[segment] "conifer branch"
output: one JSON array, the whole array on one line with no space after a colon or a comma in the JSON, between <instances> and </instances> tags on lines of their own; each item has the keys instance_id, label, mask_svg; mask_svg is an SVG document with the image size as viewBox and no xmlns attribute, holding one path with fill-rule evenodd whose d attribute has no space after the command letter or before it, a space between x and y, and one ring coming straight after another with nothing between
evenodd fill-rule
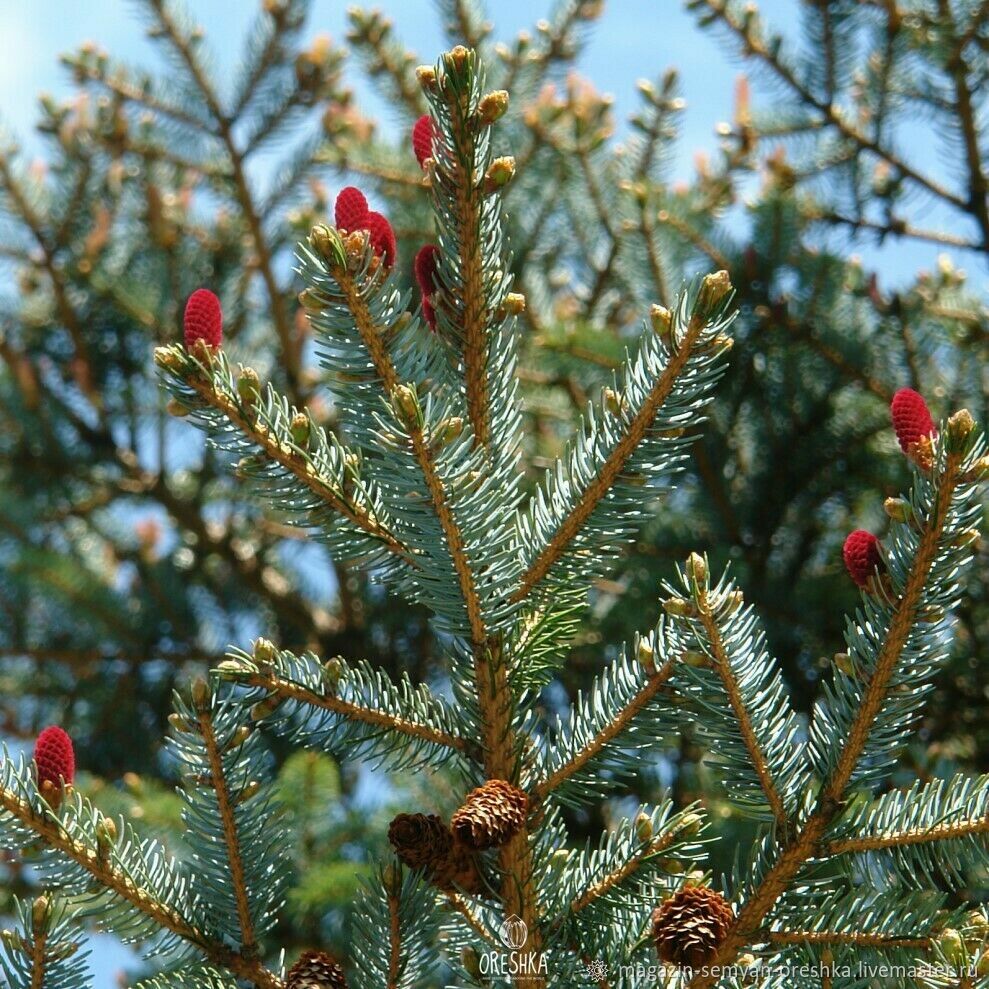
<instances>
[{"instance_id":1,"label":"conifer branch","mask_svg":"<svg viewBox=\"0 0 989 989\"><path fill-rule=\"evenodd\" d=\"M826 850L828 855L850 854L954 840L971 836L989 834L989 816L975 819L940 823L927 828L921 828L900 832L896 831L857 838L842 839L829 843Z\"/></svg>"},{"instance_id":2,"label":"conifer branch","mask_svg":"<svg viewBox=\"0 0 989 989\"><path fill-rule=\"evenodd\" d=\"M208 761L210 783L215 793L229 861L231 885L233 889L241 935L241 952L247 959L257 955L258 947L246 883L237 824L233 811L233 803L208 705L196 708L199 732L202 737Z\"/></svg>"},{"instance_id":3,"label":"conifer branch","mask_svg":"<svg viewBox=\"0 0 989 989\"><path fill-rule=\"evenodd\" d=\"M963 454L953 449L947 452L944 469L938 479L936 498L913 559L909 575L895 609L886 635L844 748L823 792L826 799L840 803L867 741L874 722L881 709L899 660L918 617L919 607L931 568L937 555L955 490L962 481Z\"/></svg>"},{"instance_id":4,"label":"conifer branch","mask_svg":"<svg viewBox=\"0 0 989 989\"><path fill-rule=\"evenodd\" d=\"M724 24L739 41L745 55L756 59L769 67L802 102L821 115L821 123L835 130L844 138L863 150L870 152L894 168L903 176L941 200L961 210L969 212L969 204L964 198L913 167L879 141L860 130L836 105L815 95L810 88L799 79L793 69L775 54L757 34L736 18L729 8L727 0L691 0L691 7L705 7L709 17Z\"/></svg>"},{"instance_id":5,"label":"conifer branch","mask_svg":"<svg viewBox=\"0 0 989 989\"><path fill-rule=\"evenodd\" d=\"M869 738L871 729L887 695L892 677L915 624L929 573L937 555L956 489L963 481L964 454L950 447L945 456L944 466L937 479L936 494L911 562L902 591L894 607L872 675L867 683L842 751L823 788L816 808L793 838L784 842L775 861L741 907L712 964L726 965L756 934L764 919L808 860L818 854L821 840L839 812L846 789ZM688 989L709 989L717 979L712 975L697 975L688 984Z\"/></svg>"},{"instance_id":6,"label":"conifer branch","mask_svg":"<svg viewBox=\"0 0 989 989\"><path fill-rule=\"evenodd\" d=\"M704 628L716 673L721 680L738 724L738 728L776 823L781 828L786 826L788 815L761 745L758 739L732 666L730 657L712 607L706 577L697 581L695 599L700 623ZM696 554L692 559L699 560Z\"/></svg>"},{"instance_id":7,"label":"conifer branch","mask_svg":"<svg viewBox=\"0 0 989 989\"><path fill-rule=\"evenodd\" d=\"M678 821L675 825L659 835L653 837L643 844L641 850L629 858L616 869L590 886L570 904L570 910L576 914L588 907L596 901L605 896L614 888L632 876L644 862L668 849L676 843L682 831L682 822Z\"/></svg>"},{"instance_id":8,"label":"conifer branch","mask_svg":"<svg viewBox=\"0 0 989 989\"><path fill-rule=\"evenodd\" d=\"M889 950L903 948L926 950L932 948L934 941L930 938L891 937L887 935L854 932L806 931L789 931L767 930L758 935L758 940L763 938L770 943L782 945L814 944L855 946Z\"/></svg>"},{"instance_id":9,"label":"conifer branch","mask_svg":"<svg viewBox=\"0 0 989 989\"><path fill-rule=\"evenodd\" d=\"M414 569L417 565L408 547L364 506L345 496L336 480L322 473L312 459L301 455L297 449L284 443L273 430L250 415L242 402L207 369L185 360L180 350L162 350L156 357L160 365L175 375L208 406L218 411L272 461L291 473L296 479L346 520L374 539Z\"/></svg>"},{"instance_id":10,"label":"conifer branch","mask_svg":"<svg viewBox=\"0 0 989 989\"><path fill-rule=\"evenodd\" d=\"M376 706L362 705L328 694L320 694L300 684L274 674L256 672L244 677L238 676L237 680L246 686L260 688L270 696L294 700L306 705L339 714L346 718L369 725L400 733L427 743L441 746L460 752L466 751L468 747L466 740L443 731L382 710Z\"/></svg>"},{"instance_id":11,"label":"conifer branch","mask_svg":"<svg viewBox=\"0 0 989 989\"><path fill-rule=\"evenodd\" d=\"M282 292L274 272L274 259L244 167L244 156L235 139L233 129L234 120L225 111L190 43L161 0L147 0L159 25L187 68L190 76L199 90L215 124L217 134L229 156L232 178L237 198L250 232L257 260L257 266L266 287L272 315L282 352L282 364L287 380L288 390L294 404L300 406L304 405L300 369L300 353Z\"/></svg>"},{"instance_id":12,"label":"conifer branch","mask_svg":"<svg viewBox=\"0 0 989 989\"><path fill-rule=\"evenodd\" d=\"M101 885L150 919L162 929L169 931L199 950L217 965L250 982L259 989L281 989L282 982L256 959L245 956L212 939L193 925L174 908L158 900L152 891L136 884L128 874L110 860L102 858L96 850L71 836L51 812L39 813L28 802L6 787L0 786L0 807L43 840L46 846L59 852L83 868Z\"/></svg>"},{"instance_id":13,"label":"conifer branch","mask_svg":"<svg viewBox=\"0 0 989 989\"><path fill-rule=\"evenodd\" d=\"M652 425L660 409L672 393L682 372L686 369L707 326L705 316L699 312L691 316L684 337L679 341L664 370L654 383L646 399L627 423L622 438L614 446L595 476L584 489L573 508L557 527L552 537L530 564L520 579L519 588L511 595L514 601L524 600L548 573L554 564L562 557L577 534L622 473L629 459Z\"/></svg>"},{"instance_id":14,"label":"conifer branch","mask_svg":"<svg viewBox=\"0 0 989 989\"><path fill-rule=\"evenodd\" d=\"M541 799L549 795L559 786L582 768L628 728L630 724L667 684L675 668L675 658L669 658L659 667L652 670L639 690L627 704L585 745L564 764L559 767L548 777L536 786L535 793Z\"/></svg>"}]
</instances>

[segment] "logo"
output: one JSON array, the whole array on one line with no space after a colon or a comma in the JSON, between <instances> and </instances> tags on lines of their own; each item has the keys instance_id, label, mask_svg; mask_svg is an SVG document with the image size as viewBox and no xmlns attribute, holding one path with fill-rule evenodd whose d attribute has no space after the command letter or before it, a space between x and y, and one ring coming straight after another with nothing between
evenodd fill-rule
<instances>
[{"instance_id":1,"label":"logo","mask_svg":"<svg viewBox=\"0 0 989 989\"><path fill-rule=\"evenodd\" d=\"M499 930L499 935L502 942L507 948L515 950L521 949L526 942L528 935L527 925L518 915L512 915L503 922Z\"/></svg>"}]
</instances>

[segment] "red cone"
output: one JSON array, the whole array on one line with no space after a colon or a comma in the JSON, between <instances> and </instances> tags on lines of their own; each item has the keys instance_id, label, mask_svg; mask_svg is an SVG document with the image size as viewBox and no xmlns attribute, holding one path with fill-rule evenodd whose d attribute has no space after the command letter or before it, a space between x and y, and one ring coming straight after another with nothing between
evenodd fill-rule
<instances>
[{"instance_id":1,"label":"red cone","mask_svg":"<svg viewBox=\"0 0 989 989\"><path fill-rule=\"evenodd\" d=\"M412 143L414 152L420 167L424 167L427 159L433 157L433 144L436 133L436 127L430 115L426 114L419 118L414 125L412 133Z\"/></svg>"},{"instance_id":2,"label":"red cone","mask_svg":"<svg viewBox=\"0 0 989 989\"><path fill-rule=\"evenodd\" d=\"M865 587L883 564L878 540L872 533L860 529L850 533L846 539L843 548L843 557L847 571L858 587Z\"/></svg>"},{"instance_id":3,"label":"red cone","mask_svg":"<svg viewBox=\"0 0 989 989\"><path fill-rule=\"evenodd\" d=\"M73 745L70 737L61 727L51 726L44 729L36 740L33 757L37 767L37 777L39 788L46 783L59 787L63 780L67 785L74 781L75 763Z\"/></svg>"},{"instance_id":4,"label":"red cone","mask_svg":"<svg viewBox=\"0 0 989 989\"><path fill-rule=\"evenodd\" d=\"M367 200L361 191L355 187L350 186L343 189L338 195L335 202L335 223L338 228L349 232L357 230L366 229L366 223L369 212Z\"/></svg>"},{"instance_id":5,"label":"red cone","mask_svg":"<svg viewBox=\"0 0 989 989\"><path fill-rule=\"evenodd\" d=\"M201 288L194 291L187 301L184 313L184 341L186 349L191 350L197 340L202 340L211 347L218 348L222 341L222 311L219 299L211 290Z\"/></svg>"},{"instance_id":6,"label":"red cone","mask_svg":"<svg viewBox=\"0 0 989 989\"><path fill-rule=\"evenodd\" d=\"M390 267L394 265L397 255L397 244L394 232L388 220L380 213L372 211L367 214L363 227L368 231L371 245L375 253L381 256L386 266Z\"/></svg>"},{"instance_id":7,"label":"red cone","mask_svg":"<svg viewBox=\"0 0 989 989\"><path fill-rule=\"evenodd\" d=\"M924 398L913 389L903 388L896 392L892 400L890 409L894 429L903 452L910 454L923 439L933 437L936 433L936 427Z\"/></svg>"},{"instance_id":8,"label":"red cone","mask_svg":"<svg viewBox=\"0 0 989 989\"><path fill-rule=\"evenodd\" d=\"M437 279L437 269L440 255L439 248L432 244L426 244L417 253L413 264L415 278L422 295L422 310L424 318L431 329L436 329L436 313L430 297L440 288Z\"/></svg>"}]
</instances>

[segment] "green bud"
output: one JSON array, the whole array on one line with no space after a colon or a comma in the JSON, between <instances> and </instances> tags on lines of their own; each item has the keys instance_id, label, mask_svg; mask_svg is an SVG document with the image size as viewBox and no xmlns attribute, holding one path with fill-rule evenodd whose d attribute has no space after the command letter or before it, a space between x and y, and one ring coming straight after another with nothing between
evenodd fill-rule
<instances>
[{"instance_id":1,"label":"green bud","mask_svg":"<svg viewBox=\"0 0 989 989\"><path fill-rule=\"evenodd\" d=\"M944 956L952 965L959 966L963 965L967 958L967 952L962 937L956 929L947 928L939 934L938 945Z\"/></svg>"},{"instance_id":2,"label":"green bud","mask_svg":"<svg viewBox=\"0 0 989 989\"><path fill-rule=\"evenodd\" d=\"M193 703L197 711L204 712L208 710L211 699L211 692L209 684L205 678L198 677L192 682L191 693Z\"/></svg>"},{"instance_id":3,"label":"green bud","mask_svg":"<svg viewBox=\"0 0 989 989\"><path fill-rule=\"evenodd\" d=\"M291 420L290 429L293 441L297 446L303 449L307 448L309 444L311 432L311 422L307 413L303 412L297 412Z\"/></svg>"},{"instance_id":4,"label":"green bud","mask_svg":"<svg viewBox=\"0 0 989 989\"><path fill-rule=\"evenodd\" d=\"M160 367L171 370L178 370L182 368L184 364L183 356L175 346L164 346L155 348L154 353L154 363Z\"/></svg>"},{"instance_id":5,"label":"green bud","mask_svg":"<svg viewBox=\"0 0 989 989\"><path fill-rule=\"evenodd\" d=\"M885 499L883 506L888 517L897 522L906 523L910 521L913 515L912 509L909 503L904 499L892 497Z\"/></svg>"},{"instance_id":6,"label":"green bud","mask_svg":"<svg viewBox=\"0 0 989 989\"><path fill-rule=\"evenodd\" d=\"M177 418L183 418L189 415L191 410L184 404L176 399L170 399L166 405L166 412L170 415Z\"/></svg>"},{"instance_id":7,"label":"green bud","mask_svg":"<svg viewBox=\"0 0 989 989\"><path fill-rule=\"evenodd\" d=\"M700 318L707 319L716 313L720 305L731 292L732 288L729 274L725 269L706 275L702 281L699 293L694 308L694 314Z\"/></svg>"},{"instance_id":8,"label":"green bud","mask_svg":"<svg viewBox=\"0 0 989 989\"><path fill-rule=\"evenodd\" d=\"M609 387L605 387L602 392L602 399L605 409L613 415L618 416L623 412L625 404L621 396L613 389Z\"/></svg>"},{"instance_id":9,"label":"green bud","mask_svg":"<svg viewBox=\"0 0 989 989\"><path fill-rule=\"evenodd\" d=\"M279 652L276 646L269 640L263 637L256 640L253 647L253 657L256 663L262 665L271 666L278 658Z\"/></svg>"},{"instance_id":10,"label":"green bud","mask_svg":"<svg viewBox=\"0 0 989 989\"><path fill-rule=\"evenodd\" d=\"M407 385L402 384L395 387L392 393L392 405L396 412L406 425L413 426L418 422L418 404L414 390Z\"/></svg>"},{"instance_id":11,"label":"green bud","mask_svg":"<svg viewBox=\"0 0 989 989\"><path fill-rule=\"evenodd\" d=\"M464 426L464 422L463 418L458 416L442 420L437 427L435 438L435 444L440 448L448 446L456 440L462 434Z\"/></svg>"},{"instance_id":12,"label":"green bud","mask_svg":"<svg viewBox=\"0 0 989 989\"><path fill-rule=\"evenodd\" d=\"M238 804L245 802L257 794L261 788L261 783L258 781L250 781L239 794L236 800Z\"/></svg>"},{"instance_id":13,"label":"green bud","mask_svg":"<svg viewBox=\"0 0 989 989\"><path fill-rule=\"evenodd\" d=\"M653 823L651 817L644 813L640 813L635 820L635 825L636 833L640 841L644 843L648 842L652 839L654 834Z\"/></svg>"},{"instance_id":14,"label":"green bud","mask_svg":"<svg viewBox=\"0 0 989 989\"><path fill-rule=\"evenodd\" d=\"M341 659L337 658L332 658L323 664L323 681L325 685L327 693L332 695L336 692L343 673L343 663Z\"/></svg>"},{"instance_id":15,"label":"green bud","mask_svg":"<svg viewBox=\"0 0 989 989\"><path fill-rule=\"evenodd\" d=\"M655 663L654 650L650 641L646 638L641 638L638 643L637 648L637 658L639 663L644 667L648 669L653 669Z\"/></svg>"},{"instance_id":16,"label":"green bud","mask_svg":"<svg viewBox=\"0 0 989 989\"><path fill-rule=\"evenodd\" d=\"M653 304L650 309L650 320L654 332L662 338L667 339L671 336L672 330L672 315L669 309L659 304Z\"/></svg>"},{"instance_id":17,"label":"green bud","mask_svg":"<svg viewBox=\"0 0 989 989\"><path fill-rule=\"evenodd\" d=\"M272 694L263 700L257 703L251 708L250 715L251 719L256 722L264 720L272 714L281 706L282 700L277 694Z\"/></svg>"},{"instance_id":18,"label":"green bud","mask_svg":"<svg viewBox=\"0 0 989 989\"><path fill-rule=\"evenodd\" d=\"M695 837L701 830L704 823L703 817L695 812L689 812L681 818L680 833L689 837Z\"/></svg>"},{"instance_id":19,"label":"green bud","mask_svg":"<svg viewBox=\"0 0 989 989\"><path fill-rule=\"evenodd\" d=\"M342 266L346 265L346 257L342 241L338 232L324 224L316 224L312 229L309 236L309 243L315 253L322 259L331 265Z\"/></svg>"},{"instance_id":20,"label":"green bud","mask_svg":"<svg viewBox=\"0 0 989 989\"><path fill-rule=\"evenodd\" d=\"M237 394L246 405L252 405L257 402L260 397L260 381L258 373L251 367L242 367L236 382Z\"/></svg>"},{"instance_id":21,"label":"green bud","mask_svg":"<svg viewBox=\"0 0 989 989\"><path fill-rule=\"evenodd\" d=\"M712 659L702 652L691 650L687 650L682 654L681 658L684 664L693 668L711 668L713 665Z\"/></svg>"},{"instance_id":22,"label":"green bud","mask_svg":"<svg viewBox=\"0 0 989 989\"><path fill-rule=\"evenodd\" d=\"M854 675L854 669L849 654L841 652L835 654L834 659L834 663L838 670L850 676Z\"/></svg>"},{"instance_id":23,"label":"green bud","mask_svg":"<svg viewBox=\"0 0 989 989\"><path fill-rule=\"evenodd\" d=\"M504 156L495 159L489 167L484 180L484 193L491 194L498 191L508 185L515 175L516 167L514 158L510 156Z\"/></svg>"},{"instance_id":24,"label":"green bud","mask_svg":"<svg viewBox=\"0 0 989 989\"><path fill-rule=\"evenodd\" d=\"M969 410L963 408L948 418L947 425L947 435L951 450L962 450L975 427L975 422Z\"/></svg>"},{"instance_id":25,"label":"green bud","mask_svg":"<svg viewBox=\"0 0 989 989\"><path fill-rule=\"evenodd\" d=\"M692 603L682 598L675 597L663 601L662 605L666 613L672 616L681 617L697 617L697 610Z\"/></svg>"},{"instance_id":26,"label":"green bud","mask_svg":"<svg viewBox=\"0 0 989 989\"><path fill-rule=\"evenodd\" d=\"M40 895L34 901L32 907L32 922L35 930L42 930L46 929L49 915L49 901L46 896Z\"/></svg>"},{"instance_id":27,"label":"green bud","mask_svg":"<svg viewBox=\"0 0 989 989\"><path fill-rule=\"evenodd\" d=\"M707 562L698 553L694 552L689 555L686 565L686 575L699 585L705 585L707 580L708 574Z\"/></svg>"}]
</instances>

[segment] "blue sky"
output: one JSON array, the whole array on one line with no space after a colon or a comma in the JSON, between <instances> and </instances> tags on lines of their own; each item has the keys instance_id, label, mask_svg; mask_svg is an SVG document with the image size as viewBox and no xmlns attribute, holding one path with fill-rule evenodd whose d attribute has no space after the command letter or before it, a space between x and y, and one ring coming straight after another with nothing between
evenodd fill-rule
<instances>
[{"instance_id":1,"label":"blue sky","mask_svg":"<svg viewBox=\"0 0 989 989\"><path fill-rule=\"evenodd\" d=\"M579 67L600 89L615 96L619 118L636 106L636 80L654 78L671 64L679 69L688 107L675 170L682 176L692 171L696 152L715 150L714 125L730 117L735 83L742 65L726 51L714 32L700 30L680 0L608 0L604 17L595 25ZM115 56L136 65L160 64L157 50L145 36L138 4L124 0L36 0L32 3L8 2L0 3L0 122L17 138L29 156L40 155L44 146L32 130L37 114L37 96L42 90L65 96L72 90L66 73L57 63L58 54L93 39ZM219 72L228 79L237 63L244 33L260 4L251 0L192 0L187 5L205 29ZM399 36L426 62L446 46L432 0L363 0L365 6L382 6L394 20ZM898 244L880 250L868 246L860 251L867 264L878 267L882 286L902 282L920 268L934 268L939 250L931 244ZM500 0L487 6L497 10L495 37L509 39L548 11L553 0ZM943 144L918 133L902 135L910 158L942 178L955 170L953 162L943 160ZM345 36L347 0L314 0L308 34L327 33L339 41ZM760 0L764 21L798 38L801 0ZM349 77L362 106L387 127L391 113L354 66ZM947 218L933 212L919 218L928 226L942 226ZM983 284L986 273L970 258L963 261ZM755 103L765 105L772 97L755 86Z\"/></svg>"}]
</instances>

